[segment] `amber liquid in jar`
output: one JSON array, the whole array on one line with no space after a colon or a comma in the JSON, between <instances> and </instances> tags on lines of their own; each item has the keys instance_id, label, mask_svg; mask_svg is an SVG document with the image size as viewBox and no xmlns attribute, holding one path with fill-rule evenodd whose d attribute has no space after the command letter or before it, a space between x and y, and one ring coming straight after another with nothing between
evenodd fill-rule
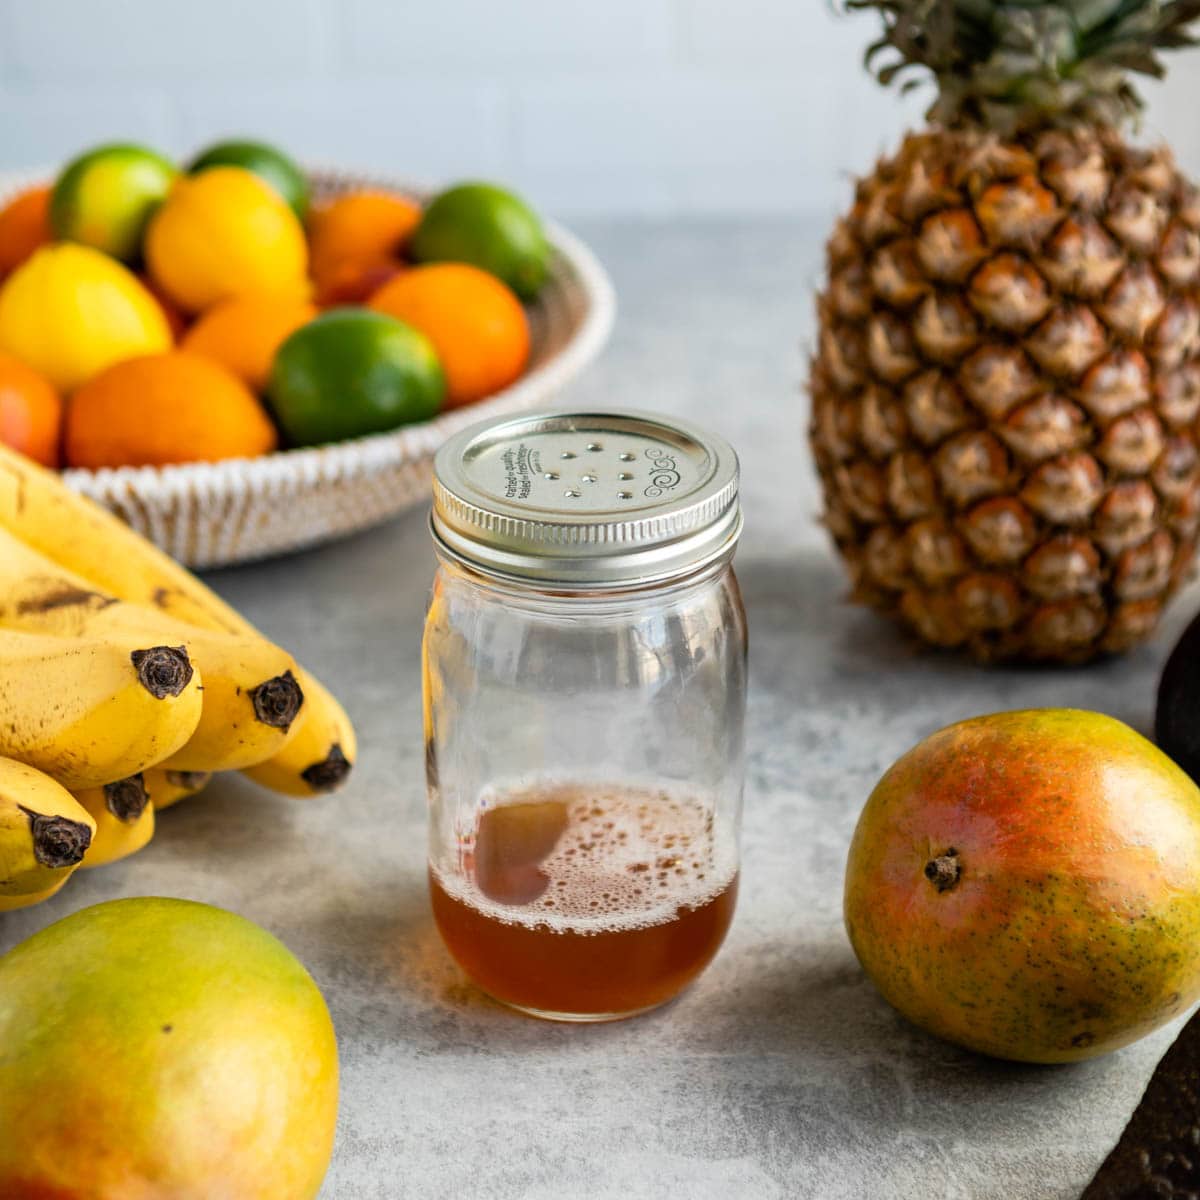
<instances>
[{"instance_id":1,"label":"amber liquid in jar","mask_svg":"<svg viewBox=\"0 0 1200 1200\"><path fill-rule=\"evenodd\" d=\"M737 889L737 848L731 837L718 836L711 813L698 801L661 791L579 785L554 785L495 797L479 805L474 830L461 840L459 870L452 878L431 867L430 880L434 918L451 953L473 980L496 999L538 1015L566 1020L628 1016L652 1008L675 996L695 978L716 954L732 921Z\"/></svg>"}]
</instances>

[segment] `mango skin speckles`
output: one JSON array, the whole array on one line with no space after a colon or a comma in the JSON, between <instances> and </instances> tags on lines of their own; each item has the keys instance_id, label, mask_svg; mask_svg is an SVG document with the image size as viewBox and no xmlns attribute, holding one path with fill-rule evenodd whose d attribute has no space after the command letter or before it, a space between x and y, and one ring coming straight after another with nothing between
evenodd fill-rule
<instances>
[{"instance_id":1,"label":"mango skin speckles","mask_svg":"<svg viewBox=\"0 0 1200 1200\"><path fill-rule=\"evenodd\" d=\"M912 1022L950 1041L995 1057L1053 1064L1094 1057L1140 1038L1200 1000L1200 789L1165 755L1126 725L1100 713L1043 708L980 717L941 729L903 756L886 773L867 800L849 849L843 909L849 938L863 967L887 1000Z\"/></svg>"}]
</instances>

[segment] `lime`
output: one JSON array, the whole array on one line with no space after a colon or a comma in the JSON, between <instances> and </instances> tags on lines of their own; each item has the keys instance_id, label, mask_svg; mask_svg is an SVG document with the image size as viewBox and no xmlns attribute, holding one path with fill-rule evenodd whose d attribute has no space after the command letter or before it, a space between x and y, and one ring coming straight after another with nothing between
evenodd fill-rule
<instances>
[{"instance_id":1,"label":"lime","mask_svg":"<svg viewBox=\"0 0 1200 1200\"><path fill-rule=\"evenodd\" d=\"M178 173L173 163L151 149L131 144L114 144L97 147L73 160L63 169L54 186L50 203L50 221L55 238L83 243L123 261L133 261L139 255L143 231L151 215L167 195Z\"/></svg>"},{"instance_id":2,"label":"lime","mask_svg":"<svg viewBox=\"0 0 1200 1200\"><path fill-rule=\"evenodd\" d=\"M550 250L539 218L519 197L499 187L484 183L465 183L438 194L427 207L411 240L410 252L417 261L456 261L468 263L496 275L525 301L535 298L546 277Z\"/></svg>"},{"instance_id":3,"label":"lime","mask_svg":"<svg viewBox=\"0 0 1200 1200\"><path fill-rule=\"evenodd\" d=\"M277 352L268 385L268 398L279 424L293 444L308 445L338 441L384 431L435 416L442 404L445 391L445 377L431 341L412 327L385 314L358 308L335 308L291 333Z\"/></svg>"},{"instance_id":4,"label":"lime","mask_svg":"<svg viewBox=\"0 0 1200 1200\"><path fill-rule=\"evenodd\" d=\"M188 173L193 174L213 166L238 166L250 171L258 176L280 194L302 221L306 218L309 202L309 186L305 174L291 158L271 145L252 141L231 140L216 144L204 150L187 166Z\"/></svg>"}]
</instances>

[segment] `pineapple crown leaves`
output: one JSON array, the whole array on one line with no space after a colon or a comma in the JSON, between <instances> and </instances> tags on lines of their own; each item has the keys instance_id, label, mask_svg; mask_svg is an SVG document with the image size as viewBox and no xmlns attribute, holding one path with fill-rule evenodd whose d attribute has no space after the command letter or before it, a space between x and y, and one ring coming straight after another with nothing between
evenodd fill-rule
<instances>
[{"instance_id":1,"label":"pineapple crown leaves","mask_svg":"<svg viewBox=\"0 0 1200 1200\"><path fill-rule=\"evenodd\" d=\"M1129 71L1162 78L1164 70L1156 51L1199 44L1189 25L1200 16L1200 0L841 0L846 11L875 9L883 16L884 32L866 51L865 62L884 86L897 82L905 93L923 82L911 72L930 72L936 80L939 96L927 114L930 120L947 127L980 126L1009 137L1028 129L1081 122L1115 126L1138 115L1143 104L1127 78ZM880 55L890 52L886 61L876 67Z\"/></svg>"}]
</instances>

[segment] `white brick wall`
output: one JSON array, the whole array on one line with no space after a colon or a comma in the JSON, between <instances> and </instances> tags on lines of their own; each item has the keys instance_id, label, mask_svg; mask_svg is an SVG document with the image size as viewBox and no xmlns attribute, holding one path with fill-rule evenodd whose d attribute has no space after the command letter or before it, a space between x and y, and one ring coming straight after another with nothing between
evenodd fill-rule
<instances>
[{"instance_id":1,"label":"white brick wall","mask_svg":"<svg viewBox=\"0 0 1200 1200\"><path fill-rule=\"evenodd\" d=\"M474 175L510 180L550 212L573 213L831 212L849 196L849 179L920 116L925 98L896 99L865 78L857 61L876 28L873 17L837 18L824 0L173 0L0 0L0 167L54 162L100 139L138 139L180 154L218 136L245 133L277 140L301 157L383 168L431 181ZM1146 131L1169 136L1187 167L1200 176L1200 54L1176 55L1169 83L1143 85L1151 103Z\"/></svg>"}]
</instances>

